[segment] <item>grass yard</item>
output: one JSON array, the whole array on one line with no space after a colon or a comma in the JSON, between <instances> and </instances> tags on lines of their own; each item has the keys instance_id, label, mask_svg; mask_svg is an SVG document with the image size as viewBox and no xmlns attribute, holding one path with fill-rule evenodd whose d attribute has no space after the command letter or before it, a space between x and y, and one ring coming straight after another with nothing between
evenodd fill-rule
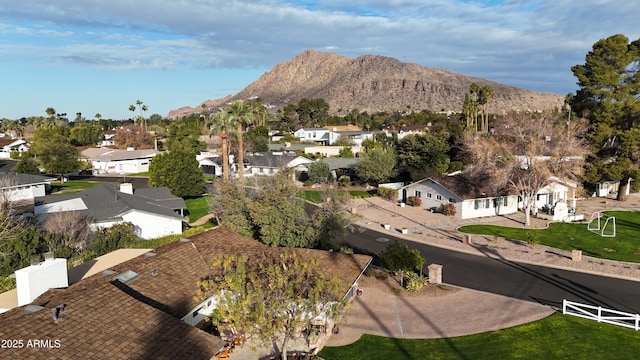
<instances>
[{"instance_id":1,"label":"grass yard","mask_svg":"<svg viewBox=\"0 0 640 360\"><path fill-rule=\"evenodd\" d=\"M463 226L459 230L466 233L490 235L525 241L529 238L531 232L535 232L540 244L549 246L569 251L576 249L582 250L584 255L620 261L635 262L640 262L640 213L632 211L610 211L605 213L616 218L616 237L601 237L599 233L595 233L587 230L587 224L557 223L551 223L548 229L526 229L505 227L489 225L475 225Z\"/></svg>"},{"instance_id":2,"label":"grass yard","mask_svg":"<svg viewBox=\"0 0 640 360\"><path fill-rule=\"evenodd\" d=\"M493 360L498 359L569 359L573 360L588 359L627 359L636 358L640 350L640 332L612 325L556 313L550 317L531 323L503 330L468 336L451 338L418 340L408 339L394 339L364 334L356 343L341 347L325 347L318 355L327 360L350 359L384 360L391 359L397 360L436 359L440 360L455 359Z\"/></svg>"},{"instance_id":3,"label":"grass yard","mask_svg":"<svg viewBox=\"0 0 640 360\"><path fill-rule=\"evenodd\" d=\"M85 190L94 187L102 182L98 182L80 181L71 180L64 183L58 181L54 181L51 183L52 195L64 194L73 193Z\"/></svg>"},{"instance_id":4,"label":"grass yard","mask_svg":"<svg viewBox=\"0 0 640 360\"><path fill-rule=\"evenodd\" d=\"M204 216L208 214L209 212L207 201L208 196L201 196L201 197L185 199L185 201L188 211L188 216L189 222L194 222Z\"/></svg>"}]
</instances>

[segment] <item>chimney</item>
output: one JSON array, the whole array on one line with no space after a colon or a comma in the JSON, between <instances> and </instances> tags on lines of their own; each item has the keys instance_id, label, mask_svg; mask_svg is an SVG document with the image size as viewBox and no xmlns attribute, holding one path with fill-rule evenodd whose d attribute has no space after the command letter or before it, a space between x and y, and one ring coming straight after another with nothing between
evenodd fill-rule
<instances>
[{"instance_id":1,"label":"chimney","mask_svg":"<svg viewBox=\"0 0 640 360\"><path fill-rule=\"evenodd\" d=\"M16 283L18 299L18 306L29 304L35 299L51 288L57 288L68 287L67 260L63 258L51 258L47 255L47 260L31 266L15 271Z\"/></svg>"},{"instance_id":2,"label":"chimney","mask_svg":"<svg viewBox=\"0 0 640 360\"><path fill-rule=\"evenodd\" d=\"M132 195L133 193L133 188L132 183L124 183L120 184L120 192L130 194Z\"/></svg>"}]
</instances>

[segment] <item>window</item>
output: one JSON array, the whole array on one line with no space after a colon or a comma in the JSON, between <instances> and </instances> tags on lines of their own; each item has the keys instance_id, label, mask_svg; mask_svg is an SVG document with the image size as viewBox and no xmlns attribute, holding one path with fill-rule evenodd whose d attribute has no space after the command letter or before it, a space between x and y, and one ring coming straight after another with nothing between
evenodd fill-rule
<instances>
[{"instance_id":1,"label":"window","mask_svg":"<svg viewBox=\"0 0 640 360\"><path fill-rule=\"evenodd\" d=\"M455 199L451 198L450 198L447 200L451 203L455 203Z\"/></svg>"},{"instance_id":2,"label":"window","mask_svg":"<svg viewBox=\"0 0 640 360\"><path fill-rule=\"evenodd\" d=\"M426 194L427 198L432 198L432 194L430 193L428 193Z\"/></svg>"},{"instance_id":3,"label":"window","mask_svg":"<svg viewBox=\"0 0 640 360\"><path fill-rule=\"evenodd\" d=\"M436 199L438 200L442 200L442 196L440 195L436 195Z\"/></svg>"},{"instance_id":4,"label":"window","mask_svg":"<svg viewBox=\"0 0 640 360\"><path fill-rule=\"evenodd\" d=\"M417 197L421 197L421 191L415 191L415 196Z\"/></svg>"},{"instance_id":5,"label":"window","mask_svg":"<svg viewBox=\"0 0 640 360\"><path fill-rule=\"evenodd\" d=\"M494 207L508 206L508 197L506 196L501 196L503 197L498 197L494 199Z\"/></svg>"},{"instance_id":6,"label":"window","mask_svg":"<svg viewBox=\"0 0 640 360\"><path fill-rule=\"evenodd\" d=\"M490 208L491 204L490 200L488 199L479 199L474 201L474 209L479 209Z\"/></svg>"}]
</instances>

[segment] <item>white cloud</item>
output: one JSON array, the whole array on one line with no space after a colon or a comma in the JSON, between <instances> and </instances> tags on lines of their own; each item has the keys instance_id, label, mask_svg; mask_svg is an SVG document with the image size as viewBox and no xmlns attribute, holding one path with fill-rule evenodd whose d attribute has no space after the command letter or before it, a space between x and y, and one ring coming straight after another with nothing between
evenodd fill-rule
<instances>
[{"instance_id":1,"label":"white cloud","mask_svg":"<svg viewBox=\"0 0 640 360\"><path fill-rule=\"evenodd\" d=\"M200 67L270 67L289 59L307 48L336 52L353 57L367 53L385 55L431 67L437 67L519 86L535 83L535 90L568 91L575 83L569 69L571 65L579 63L595 41L620 32L635 40L639 35L636 25L640 6L638 2L591 0L553 1L549 0L459 1L448 0L296 1L192 0L188 1L156 0L144 3L121 0L102 1L94 0L30 0L28 8L22 1L3 1L2 13L5 23L0 25L0 33L18 38L36 64L52 57L63 63L76 62L88 66L129 69L133 68L172 69ZM4 47L10 47L11 40L4 40ZM24 54L16 53L15 58L25 58Z\"/></svg>"}]
</instances>

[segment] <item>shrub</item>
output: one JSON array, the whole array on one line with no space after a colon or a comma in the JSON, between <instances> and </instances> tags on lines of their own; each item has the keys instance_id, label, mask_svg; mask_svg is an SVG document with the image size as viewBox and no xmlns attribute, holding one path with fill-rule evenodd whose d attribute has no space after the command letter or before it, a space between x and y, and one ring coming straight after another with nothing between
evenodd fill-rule
<instances>
[{"instance_id":1,"label":"shrub","mask_svg":"<svg viewBox=\"0 0 640 360\"><path fill-rule=\"evenodd\" d=\"M375 275L376 279L381 280L383 281L387 279L389 275L386 271L377 271Z\"/></svg>"},{"instance_id":2,"label":"shrub","mask_svg":"<svg viewBox=\"0 0 640 360\"><path fill-rule=\"evenodd\" d=\"M308 180L304 181L303 185L306 187L309 187L313 185L313 184L312 180Z\"/></svg>"},{"instance_id":3,"label":"shrub","mask_svg":"<svg viewBox=\"0 0 640 360\"><path fill-rule=\"evenodd\" d=\"M415 207L421 206L422 205L422 201L420 197L414 196L410 196L409 195L408 200L409 205L411 205Z\"/></svg>"},{"instance_id":4,"label":"shrub","mask_svg":"<svg viewBox=\"0 0 640 360\"><path fill-rule=\"evenodd\" d=\"M406 289L410 291L417 292L421 290L423 286L425 286L428 282L427 278L423 276L417 275L419 274L412 272L408 272L405 277L406 279L405 283Z\"/></svg>"},{"instance_id":5,"label":"shrub","mask_svg":"<svg viewBox=\"0 0 640 360\"><path fill-rule=\"evenodd\" d=\"M451 161L449 165L449 169L454 172L457 171L461 171L463 168L463 162L459 161Z\"/></svg>"},{"instance_id":6,"label":"shrub","mask_svg":"<svg viewBox=\"0 0 640 360\"><path fill-rule=\"evenodd\" d=\"M444 215L449 216L455 216L457 211L455 205L452 203L447 203L445 204L441 204L441 211Z\"/></svg>"}]
</instances>

